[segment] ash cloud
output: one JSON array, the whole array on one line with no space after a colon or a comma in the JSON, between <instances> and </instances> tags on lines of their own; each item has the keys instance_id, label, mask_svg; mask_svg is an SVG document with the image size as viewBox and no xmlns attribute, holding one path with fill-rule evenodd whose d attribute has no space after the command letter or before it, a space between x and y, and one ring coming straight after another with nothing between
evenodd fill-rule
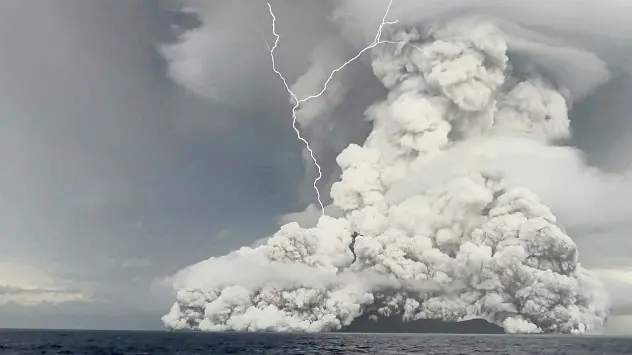
<instances>
[{"instance_id":1,"label":"ash cloud","mask_svg":"<svg viewBox=\"0 0 632 355\"><path fill-rule=\"evenodd\" d=\"M433 2L396 1L389 18L402 19L382 39L397 42L376 47L364 60L387 93L366 109L364 118L372 127L361 144L348 144L335 158L341 175L331 186L329 214L318 219L310 229L290 221L260 246L242 248L223 257L211 258L184 269L173 277L177 300L162 322L171 329L262 331L330 331L348 328L357 319L416 321L426 319L448 322L483 319L511 333L582 333L599 331L607 318L611 302L601 280L581 264L577 244L565 231L573 218L555 196L570 194L559 181L576 178L586 182L587 190L575 211L587 213L591 201L610 198L613 190L603 190L606 181L620 181L620 192L629 193L629 180L594 169L587 169L579 151L561 143L572 139L569 112L573 105L607 81L623 56L605 42L600 46L581 46L582 36L568 37L568 41L551 40L541 33L547 24L524 16L514 8L487 9L483 0L465 8L459 1ZM377 18L374 5L361 8L359 1L343 1L333 15L350 47L366 42L368 18ZM352 84L347 77L339 83L338 94L324 97L302 120L308 126L335 119L335 107L345 100L343 86ZM562 1L552 4L552 14L563 15L554 33L581 32L563 9ZM302 87L322 67L329 65L317 63L295 85ZM617 219L605 211L602 216L588 215L588 221ZM542 1L536 2L530 12L547 9ZM614 26L600 29L616 33Z\"/></svg>"}]
</instances>

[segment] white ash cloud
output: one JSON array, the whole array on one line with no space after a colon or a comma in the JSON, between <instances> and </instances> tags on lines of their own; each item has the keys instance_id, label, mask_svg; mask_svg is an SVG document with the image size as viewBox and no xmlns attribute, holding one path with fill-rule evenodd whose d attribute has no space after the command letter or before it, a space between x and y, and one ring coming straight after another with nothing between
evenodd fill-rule
<instances>
[{"instance_id":1,"label":"white ash cloud","mask_svg":"<svg viewBox=\"0 0 632 355\"><path fill-rule=\"evenodd\" d=\"M517 38L521 31L507 32L502 23L481 17L463 17L440 24L428 31L402 25L389 39L401 43L380 45L373 50L370 61L374 74L388 90L387 97L368 108L365 115L374 127L363 145L350 144L336 159L342 174L330 190L334 208L341 215L321 217L313 228L302 228L296 223L287 223L261 247L246 247L223 257L211 258L183 270L174 277L177 300L162 322L170 329L270 331L325 331L339 329L367 312L375 318L397 316L404 321L419 319L464 320L481 317L513 333L555 332L580 333L600 330L609 312L609 299L599 278L581 265L577 246L551 210L520 178L519 160L525 156L533 162L546 155L542 167L558 158L565 164L576 158L572 149L553 145L571 136L568 111L575 98L584 95L606 78L607 71L598 60L591 82L564 83L565 76L552 77L534 67L522 71L510 60L513 48L522 52L521 58L548 51L527 51Z\"/></svg>"}]
</instances>

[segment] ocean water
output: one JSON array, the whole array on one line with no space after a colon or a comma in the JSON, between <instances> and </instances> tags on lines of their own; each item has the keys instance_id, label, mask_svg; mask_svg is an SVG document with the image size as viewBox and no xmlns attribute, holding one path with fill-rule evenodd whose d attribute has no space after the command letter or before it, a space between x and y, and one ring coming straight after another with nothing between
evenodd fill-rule
<instances>
[{"instance_id":1,"label":"ocean water","mask_svg":"<svg viewBox=\"0 0 632 355\"><path fill-rule=\"evenodd\" d=\"M426 354L430 355L475 354L503 354L512 355L535 354L575 355L596 354L632 354L632 338L623 337L569 336L442 335L392 334L275 334L209 333L131 332L97 331L59 331L3 330L0 334L0 354L172 354L242 354L255 355L260 354L281 355L302 354L306 355L327 354Z\"/></svg>"}]
</instances>

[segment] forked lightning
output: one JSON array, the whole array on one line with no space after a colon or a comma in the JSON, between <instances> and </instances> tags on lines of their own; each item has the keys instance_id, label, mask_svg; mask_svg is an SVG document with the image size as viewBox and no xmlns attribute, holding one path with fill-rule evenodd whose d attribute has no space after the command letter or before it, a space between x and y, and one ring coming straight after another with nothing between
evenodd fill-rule
<instances>
[{"instance_id":1,"label":"forked lightning","mask_svg":"<svg viewBox=\"0 0 632 355\"><path fill-rule=\"evenodd\" d=\"M380 41L384 25L391 25L397 23L397 21L386 21L387 16L394 0L390 0L373 42L359 52L353 57L331 72L324 84L322 90L316 94L300 99L294 94L283 75L276 67L274 52L278 46L280 38L276 30L276 17L269 2L267 3L272 20L272 32L275 38L273 46L268 48L270 52L273 70L281 79L294 104L292 111L292 126L296 133L297 139L301 141L305 146L318 171L318 175L313 182L313 187L316 192L318 202L320 206L322 215L325 214L324 206L321 197L320 191L317 185L322 177L322 170L308 141L302 136L298 127L296 113L300 105L312 99L318 98L326 91L328 86L334 75L359 57L368 50L373 48L377 45L383 43L394 43L391 41Z\"/></svg>"}]
</instances>

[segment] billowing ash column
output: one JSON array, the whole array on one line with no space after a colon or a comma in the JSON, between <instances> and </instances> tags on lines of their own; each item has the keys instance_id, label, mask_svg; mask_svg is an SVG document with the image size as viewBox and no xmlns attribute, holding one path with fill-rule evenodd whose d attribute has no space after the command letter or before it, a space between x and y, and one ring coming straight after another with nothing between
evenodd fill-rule
<instances>
[{"instance_id":1,"label":"billowing ash column","mask_svg":"<svg viewBox=\"0 0 632 355\"><path fill-rule=\"evenodd\" d=\"M456 321L478 318L497 324L509 332L587 332L601 328L608 313L608 298L599 279L580 265L576 245L556 223L555 215L526 188L507 182L500 161L511 158L516 149L543 148L570 135L567 100L554 85L538 74L513 76L504 35L492 22L455 21L422 38L414 30L397 32L392 39L400 43L380 45L372 54L373 72L389 90L387 98L367 109L367 118L373 122L373 129L363 146L350 145L336 159L343 172L340 181L333 185L331 195L336 206L345 212L342 218L322 217L315 228L304 229L293 223L284 226L264 245L255 249L245 248L221 258L211 258L180 273L177 300L163 320L169 329L223 330L326 331L339 329L370 312L373 319L397 316L404 322L421 319Z\"/></svg>"}]
</instances>

